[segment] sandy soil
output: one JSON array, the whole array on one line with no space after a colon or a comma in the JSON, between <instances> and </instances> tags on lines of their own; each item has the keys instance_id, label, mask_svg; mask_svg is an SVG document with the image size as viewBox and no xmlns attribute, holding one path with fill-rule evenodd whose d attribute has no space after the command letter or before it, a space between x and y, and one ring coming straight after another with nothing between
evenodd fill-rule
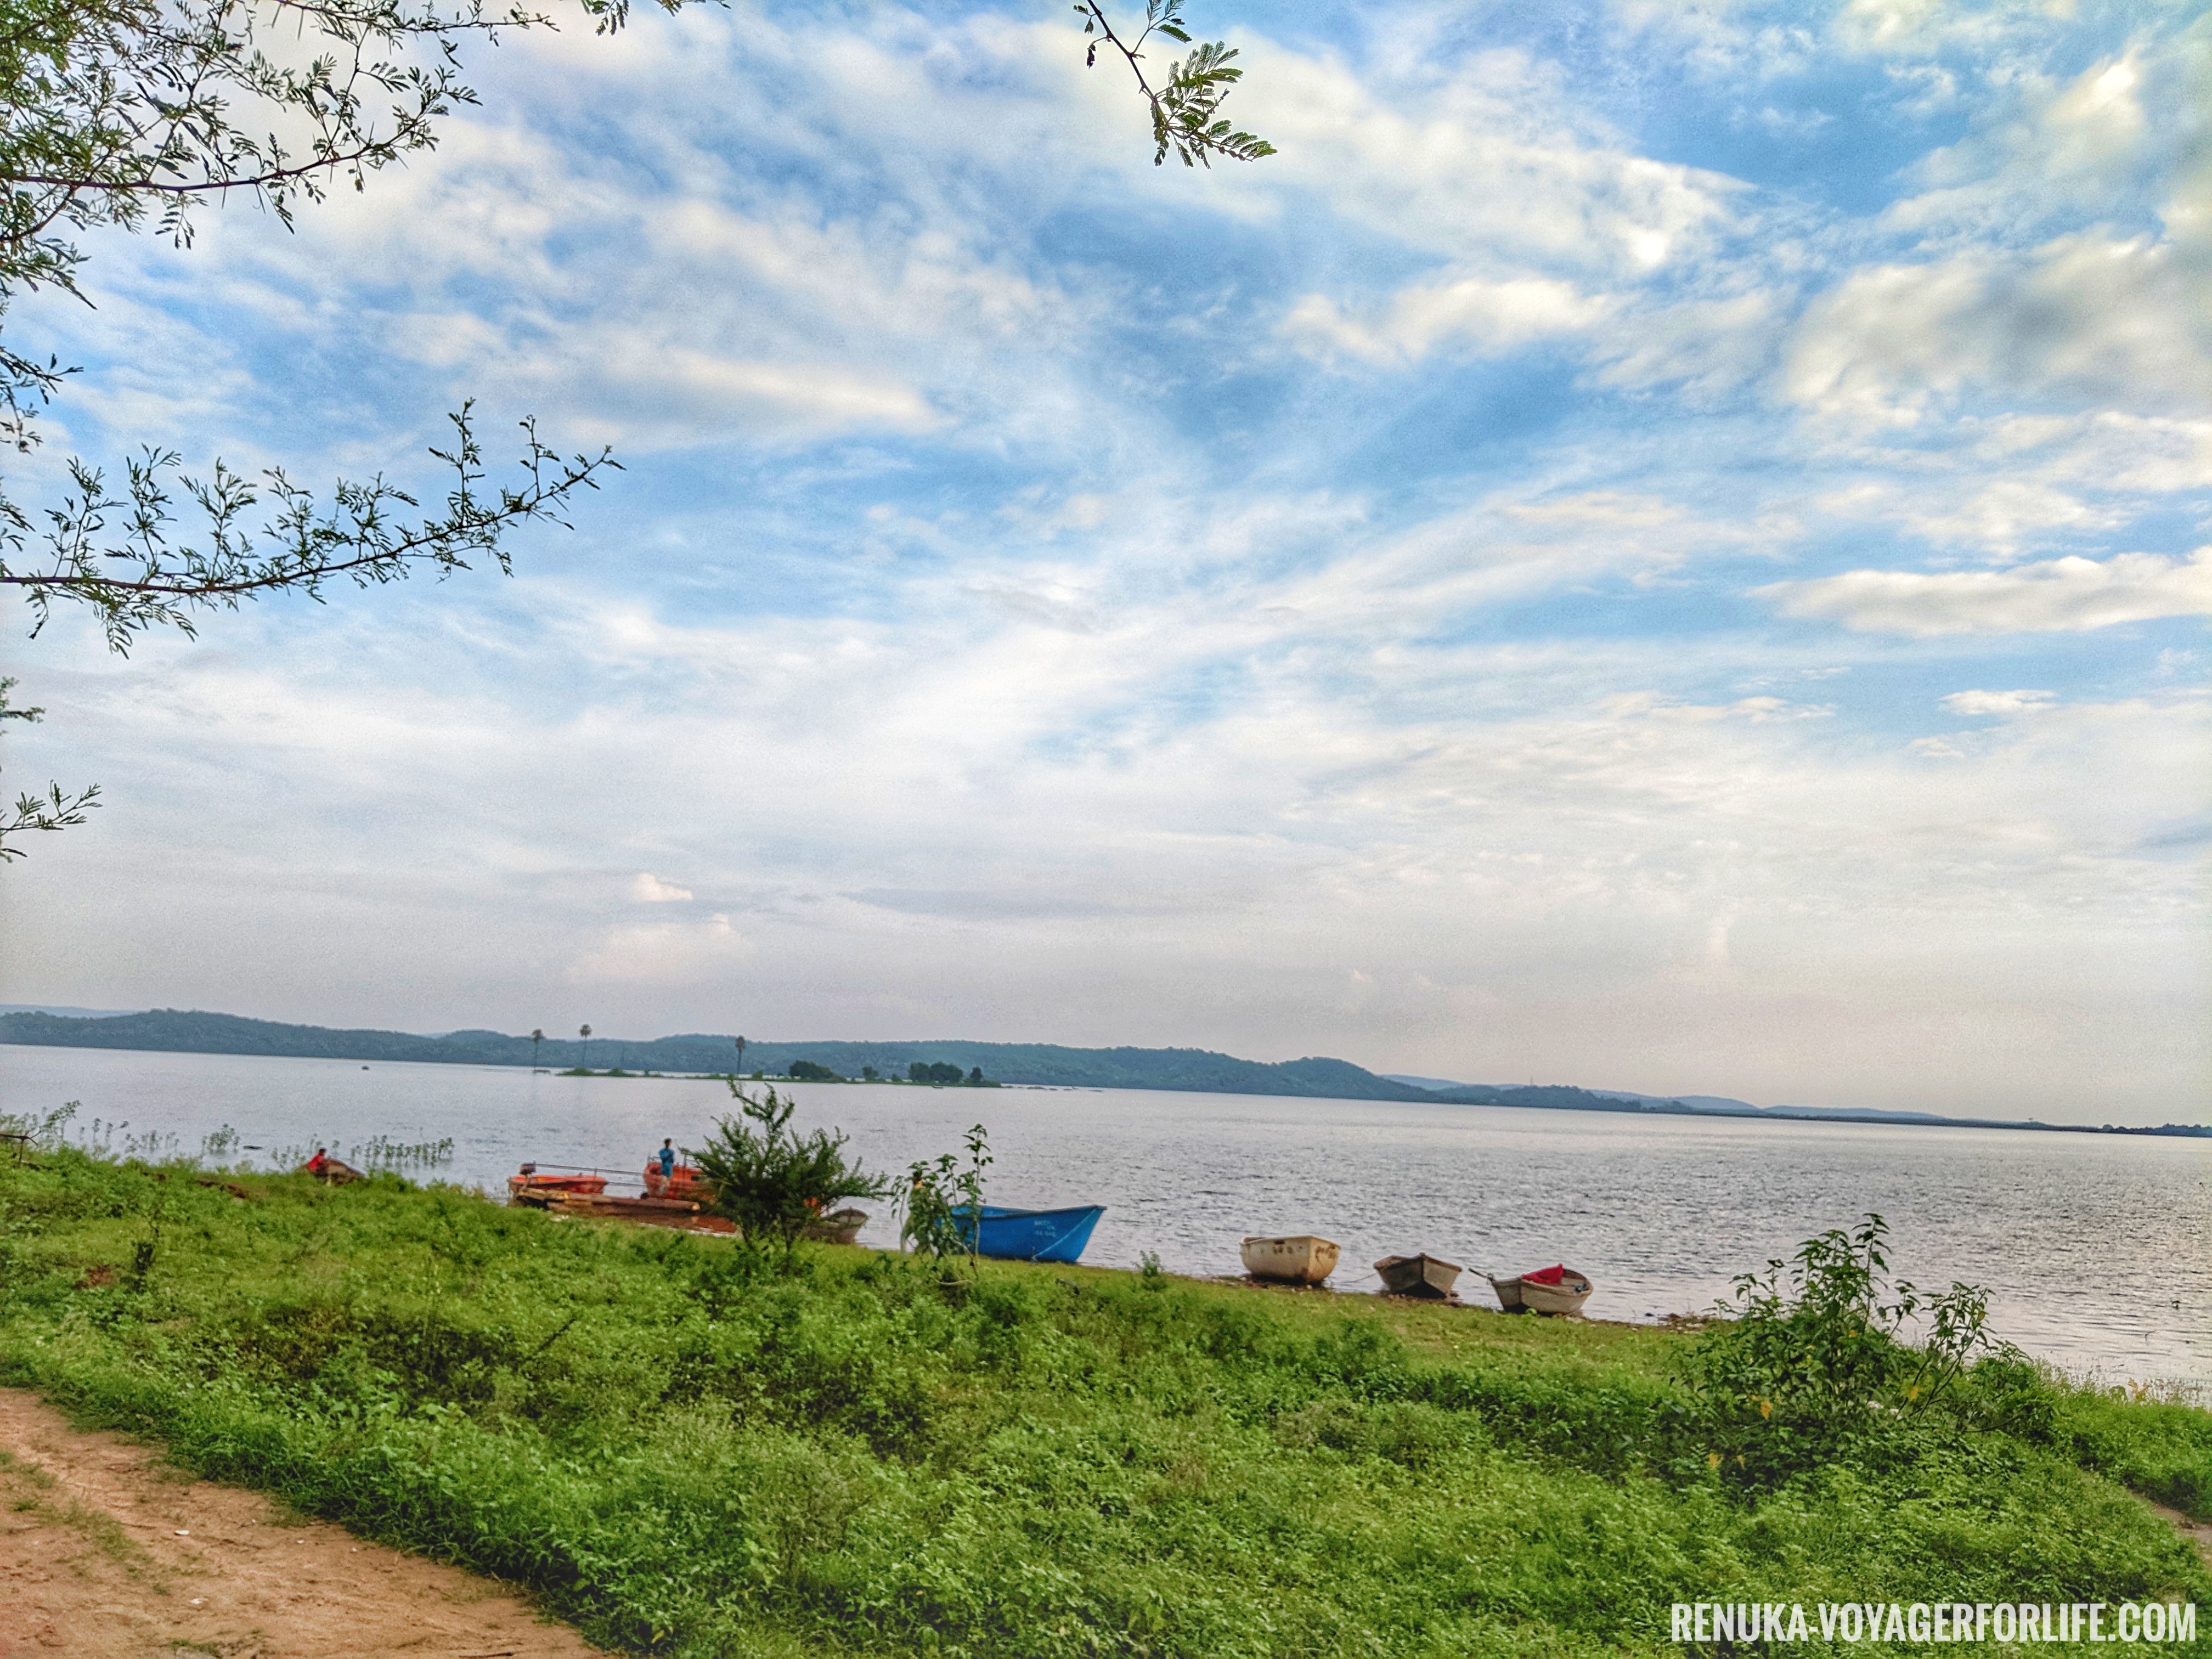
<instances>
[{"instance_id":1,"label":"sandy soil","mask_svg":"<svg viewBox=\"0 0 2212 1659\"><path fill-rule=\"evenodd\" d=\"M161 1462L155 1452L112 1435L80 1432L29 1394L0 1389L0 1659L179 1659L189 1654L223 1659L587 1659L599 1652L566 1626L542 1622L530 1605L503 1585L359 1540L337 1526L300 1520L260 1494L193 1480Z\"/></svg>"}]
</instances>

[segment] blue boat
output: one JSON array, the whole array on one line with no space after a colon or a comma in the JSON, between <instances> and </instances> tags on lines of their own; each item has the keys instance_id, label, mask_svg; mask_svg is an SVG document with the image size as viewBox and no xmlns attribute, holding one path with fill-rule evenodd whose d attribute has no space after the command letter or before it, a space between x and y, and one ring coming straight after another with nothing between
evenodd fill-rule
<instances>
[{"instance_id":1,"label":"blue boat","mask_svg":"<svg viewBox=\"0 0 2212 1659\"><path fill-rule=\"evenodd\" d=\"M1100 1205L1046 1210L1030 1210L987 1205L982 1207L975 1244L979 1255L997 1259L1068 1263L1077 1262L1105 1207Z\"/></svg>"}]
</instances>

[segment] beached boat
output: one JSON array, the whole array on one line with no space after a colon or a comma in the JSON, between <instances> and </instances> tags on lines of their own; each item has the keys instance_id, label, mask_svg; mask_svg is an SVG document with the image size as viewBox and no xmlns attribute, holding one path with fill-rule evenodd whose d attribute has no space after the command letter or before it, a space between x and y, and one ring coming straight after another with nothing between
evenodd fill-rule
<instances>
[{"instance_id":1,"label":"beached boat","mask_svg":"<svg viewBox=\"0 0 2212 1659\"><path fill-rule=\"evenodd\" d=\"M1498 1296L1503 1309L1508 1312L1530 1311L1553 1316L1577 1314L1592 1291L1592 1285L1585 1276L1560 1264L1504 1280L1486 1274Z\"/></svg>"},{"instance_id":2,"label":"beached boat","mask_svg":"<svg viewBox=\"0 0 2212 1659\"><path fill-rule=\"evenodd\" d=\"M1077 1262L1104 1209L1102 1205L1036 1210L985 1205L981 1209L979 1223L971 1224L970 1234L979 1255L996 1259L1072 1263Z\"/></svg>"},{"instance_id":3,"label":"beached boat","mask_svg":"<svg viewBox=\"0 0 2212 1659\"><path fill-rule=\"evenodd\" d=\"M524 1164L517 1175L508 1177L507 1183L511 1203L524 1201L525 1194L577 1193L593 1194L604 1192L607 1177L593 1172L541 1172L534 1164Z\"/></svg>"},{"instance_id":4,"label":"beached boat","mask_svg":"<svg viewBox=\"0 0 2212 1659\"><path fill-rule=\"evenodd\" d=\"M1454 1299L1453 1284L1463 1269L1459 1266L1425 1254L1408 1256L1389 1256L1375 1263L1374 1268L1383 1282L1388 1294L1431 1299Z\"/></svg>"},{"instance_id":5,"label":"beached boat","mask_svg":"<svg viewBox=\"0 0 2212 1659\"><path fill-rule=\"evenodd\" d=\"M1340 1246L1332 1241L1315 1236L1290 1236L1275 1237L1248 1237L1242 1241L1242 1259L1247 1273L1257 1279L1318 1285L1328 1279L1339 1260Z\"/></svg>"},{"instance_id":6,"label":"beached boat","mask_svg":"<svg viewBox=\"0 0 2212 1659\"><path fill-rule=\"evenodd\" d=\"M730 1236L738 1231L733 1223L708 1209L696 1184L687 1196L679 1182L666 1182L663 1191L641 1195L606 1193L607 1176L593 1170L544 1170L527 1163L507 1182L510 1206L534 1208L571 1218L618 1220Z\"/></svg>"},{"instance_id":7,"label":"beached boat","mask_svg":"<svg viewBox=\"0 0 2212 1659\"><path fill-rule=\"evenodd\" d=\"M806 1240L847 1245L855 1244L860 1232L870 1218L866 1212L853 1207L831 1212L810 1224L803 1230L801 1237Z\"/></svg>"},{"instance_id":8,"label":"beached boat","mask_svg":"<svg viewBox=\"0 0 2212 1659\"><path fill-rule=\"evenodd\" d=\"M646 1193L648 1197L688 1200L702 1203L711 1202L713 1191L696 1167L677 1164L665 1178L657 1160L650 1160L645 1167L643 1179Z\"/></svg>"}]
</instances>

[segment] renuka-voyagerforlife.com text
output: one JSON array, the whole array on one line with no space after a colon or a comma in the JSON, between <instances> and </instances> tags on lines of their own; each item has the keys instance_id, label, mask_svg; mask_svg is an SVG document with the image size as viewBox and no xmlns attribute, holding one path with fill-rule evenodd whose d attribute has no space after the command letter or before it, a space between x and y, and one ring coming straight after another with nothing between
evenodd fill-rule
<instances>
[{"instance_id":1,"label":"renuka-voyagerforlife.com text","mask_svg":"<svg viewBox=\"0 0 2212 1659\"><path fill-rule=\"evenodd\" d=\"M1670 1639L1683 1643L1807 1641L1816 1626L1822 1640L1832 1642L2030 1642L2185 1644L2196 1639L2197 1607L2191 1602L2062 1603L2008 1601L1994 1603L1820 1602L1810 1622L1802 1603L1672 1603Z\"/></svg>"}]
</instances>

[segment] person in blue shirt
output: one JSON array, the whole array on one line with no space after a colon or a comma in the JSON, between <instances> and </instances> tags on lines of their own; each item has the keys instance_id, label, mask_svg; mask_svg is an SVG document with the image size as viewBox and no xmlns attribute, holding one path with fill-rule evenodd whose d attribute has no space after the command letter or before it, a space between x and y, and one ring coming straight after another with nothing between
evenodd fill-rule
<instances>
[{"instance_id":1,"label":"person in blue shirt","mask_svg":"<svg viewBox=\"0 0 2212 1659\"><path fill-rule=\"evenodd\" d=\"M665 1139L656 1155L664 1181L672 1178L677 1164L677 1154L671 1139Z\"/></svg>"}]
</instances>

